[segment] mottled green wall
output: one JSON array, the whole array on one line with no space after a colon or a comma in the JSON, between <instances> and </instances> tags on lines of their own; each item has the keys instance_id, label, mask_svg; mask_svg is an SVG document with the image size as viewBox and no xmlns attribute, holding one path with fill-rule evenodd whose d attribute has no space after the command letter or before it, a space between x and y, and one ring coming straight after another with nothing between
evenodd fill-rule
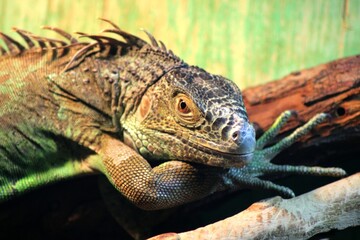
<instances>
[{"instance_id":1,"label":"mottled green wall","mask_svg":"<svg viewBox=\"0 0 360 240\"><path fill-rule=\"evenodd\" d=\"M139 29L144 27L189 63L198 65L205 68L211 72L224 75L233 80L242 87L261 83L280 77L290 72L315 65L342 57L360 53L360 0L305 0L283 0L265 1L259 0L239 1L177 1L143 0L139 1L125 0L114 1L110 0L41 0L37 1L11 0L0 0L0 29L6 33L11 33L10 27L15 26L43 35L54 36L46 31L38 28L42 25L58 26L69 31L97 32L107 25L96 20L97 17L104 17L112 20L120 25L124 29L141 36L145 36Z\"/></svg>"}]
</instances>

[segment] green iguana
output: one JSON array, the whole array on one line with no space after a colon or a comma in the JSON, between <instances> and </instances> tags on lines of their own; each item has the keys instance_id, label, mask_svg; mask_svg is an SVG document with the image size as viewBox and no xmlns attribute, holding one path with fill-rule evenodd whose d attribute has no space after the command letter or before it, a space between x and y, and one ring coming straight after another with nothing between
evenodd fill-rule
<instances>
[{"instance_id":1,"label":"green iguana","mask_svg":"<svg viewBox=\"0 0 360 240\"><path fill-rule=\"evenodd\" d=\"M0 157L0 201L6 200L42 185L79 175L98 173L103 173L120 193L139 207L145 209L158 209L171 207L202 198L216 191L247 186L273 189L288 197L295 196L291 189L260 179L263 175L281 172L333 176L345 176L343 169L284 165L274 165L270 161L280 152L327 118L327 114L320 113L303 126L276 144L269 147L265 147L295 112L285 111L264 135L256 141L254 130L248 119L239 88L229 80L221 76L211 74L198 67L189 65L176 56L161 42L145 31L150 40L150 44L141 39L122 30L113 23L103 19L113 27L102 32L118 36L78 34L94 42L79 42L69 34L58 28L44 27L54 31L66 38L69 42L37 36L24 30L14 29L23 39L28 46L24 46L1 32L0 35L8 49L0 48Z\"/></svg>"}]
</instances>

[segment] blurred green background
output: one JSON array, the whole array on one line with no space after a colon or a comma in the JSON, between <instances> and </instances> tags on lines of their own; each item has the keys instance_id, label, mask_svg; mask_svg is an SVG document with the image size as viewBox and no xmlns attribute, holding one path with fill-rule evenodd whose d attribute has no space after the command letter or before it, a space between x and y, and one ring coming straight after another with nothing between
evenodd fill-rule
<instances>
[{"instance_id":1,"label":"blurred green background","mask_svg":"<svg viewBox=\"0 0 360 240\"><path fill-rule=\"evenodd\" d=\"M303 1L291 0L275 0L269 1L255 0L243 1L239 0L231 1L190 0L186 1L136 0L76 0L0 0L0 30L12 36L17 35L11 31L11 27L15 26L41 35L54 37L54 34L46 30L41 30L39 26L46 25L56 26L71 32L80 31L90 33L96 33L108 25L96 19L102 17L112 20L125 30L140 36L145 37L140 28L146 29L158 39L162 41L178 55L190 64L197 65L206 69L210 72L223 75L233 80L241 87L251 86L281 77L291 72L350 55L360 54L360 0L307 0Z\"/></svg>"}]
</instances>

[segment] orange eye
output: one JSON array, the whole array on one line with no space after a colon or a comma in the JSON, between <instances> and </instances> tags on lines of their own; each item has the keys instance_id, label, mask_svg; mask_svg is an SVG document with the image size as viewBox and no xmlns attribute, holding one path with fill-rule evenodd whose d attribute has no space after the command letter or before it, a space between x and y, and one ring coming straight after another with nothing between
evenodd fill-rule
<instances>
[{"instance_id":1,"label":"orange eye","mask_svg":"<svg viewBox=\"0 0 360 240\"><path fill-rule=\"evenodd\" d=\"M184 114L190 113L191 111L188 105L185 100L181 99L179 99L178 104L178 111Z\"/></svg>"},{"instance_id":2,"label":"orange eye","mask_svg":"<svg viewBox=\"0 0 360 240\"><path fill-rule=\"evenodd\" d=\"M173 104L176 118L179 122L180 123L187 126L193 126L198 123L201 117L201 114L197 107L194 103L191 98L186 95L182 93L178 93L174 98Z\"/></svg>"}]
</instances>

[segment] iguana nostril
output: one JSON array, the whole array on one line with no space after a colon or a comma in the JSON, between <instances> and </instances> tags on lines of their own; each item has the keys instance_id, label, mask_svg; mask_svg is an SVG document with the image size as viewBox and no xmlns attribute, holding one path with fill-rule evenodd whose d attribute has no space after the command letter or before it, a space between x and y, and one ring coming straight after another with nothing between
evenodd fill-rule
<instances>
[{"instance_id":1,"label":"iguana nostril","mask_svg":"<svg viewBox=\"0 0 360 240\"><path fill-rule=\"evenodd\" d=\"M234 132L232 135L232 137L233 141L237 141L237 140L239 136L238 132Z\"/></svg>"},{"instance_id":2,"label":"iguana nostril","mask_svg":"<svg viewBox=\"0 0 360 240\"><path fill-rule=\"evenodd\" d=\"M234 128L232 133L231 131L229 135L231 137L230 138L236 146L237 152L241 154L243 154L250 153L254 151L256 142L255 137L255 133L253 127L248 123L244 123L241 125Z\"/></svg>"},{"instance_id":3,"label":"iguana nostril","mask_svg":"<svg viewBox=\"0 0 360 240\"><path fill-rule=\"evenodd\" d=\"M234 142L239 143L243 141L247 136L246 137L247 133L246 131L242 131L241 129L236 129L235 131L231 133L231 138Z\"/></svg>"}]
</instances>

